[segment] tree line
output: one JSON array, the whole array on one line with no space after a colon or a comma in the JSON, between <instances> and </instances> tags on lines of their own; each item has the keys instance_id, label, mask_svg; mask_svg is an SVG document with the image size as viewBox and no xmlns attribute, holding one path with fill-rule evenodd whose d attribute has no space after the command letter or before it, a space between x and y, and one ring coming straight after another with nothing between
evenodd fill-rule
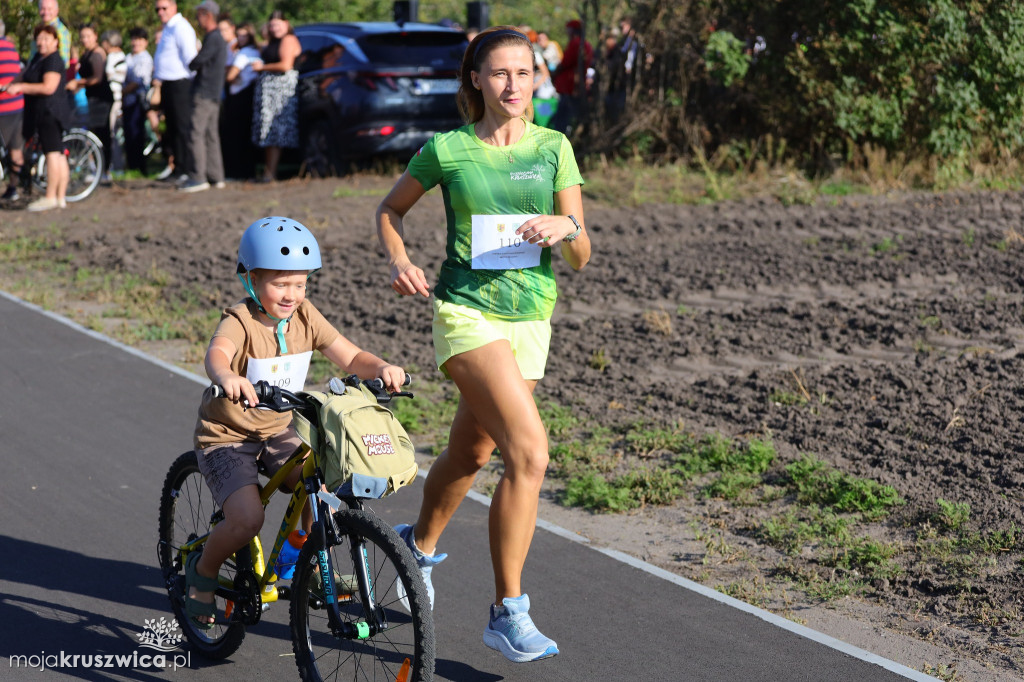
<instances>
[{"instance_id":1,"label":"tree line","mask_svg":"<svg viewBox=\"0 0 1024 682\"><path fill-rule=\"evenodd\" d=\"M893 153L969 160L1019 154L1024 144L1024 9L1006 0L890 0L579 0L554 7L545 0L490 2L490 23L527 24L547 31L564 45L564 23L579 17L594 51L595 77L578 140L582 151L668 160L683 159L732 145L752 149L767 139L810 168L821 169L848 161L853 149L866 143ZM296 22L392 19L391 0L225 0L219 4L238 21L262 22L273 8L280 7ZM135 0L61 0L61 16L72 28L84 22L125 31L138 24L153 31L159 26L152 4ZM612 121L606 113L607 84L614 80L604 41L623 16L629 16L643 48L642 57L629 78L625 113ZM8 33L27 55L32 26L38 21L34 3L4 3ZM464 24L467 9L461 0L419 2L419 20L433 22L447 17ZM195 2L181 2L179 10L190 18Z\"/></svg>"},{"instance_id":2,"label":"tree line","mask_svg":"<svg viewBox=\"0 0 1024 682\"><path fill-rule=\"evenodd\" d=\"M967 161L1020 154L1024 140L1024 8L1018 3L990 0L916 2L911 0L790 0L782 3L775 0L638 0L626 4L649 56L630 89L630 115L611 130L595 125L594 148L680 158L697 152L709 154L723 145L753 146L770 139L810 168L822 170L848 161L853 150L867 143L895 154ZM602 23L611 4L599 0L587 1L587 15Z\"/></svg>"}]
</instances>

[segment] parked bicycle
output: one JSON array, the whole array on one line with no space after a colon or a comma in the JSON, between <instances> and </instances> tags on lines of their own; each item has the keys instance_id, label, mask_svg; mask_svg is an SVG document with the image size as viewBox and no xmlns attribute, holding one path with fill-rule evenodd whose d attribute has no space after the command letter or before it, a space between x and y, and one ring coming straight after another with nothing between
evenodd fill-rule
<instances>
[{"instance_id":1,"label":"parked bicycle","mask_svg":"<svg viewBox=\"0 0 1024 682\"><path fill-rule=\"evenodd\" d=\"M432 680L435 654L431 608L422 576L407 545L391 527L373 513L350 486L340 488L337 495L326 490L320 452L303 445L260 491L264 507L295 466L302 466L301 482L293 491L272 551L265 557L259 535L222 565L215 597L217 612L212 630L200 629L185 611L185 566L188 554L201 550L213 526L224 517L205 484L193 450L179 456L168 473L161 493L158 554L167 592L184 635L201 655L220 660L235 652L243 641L246 627L258 624L265 609L276 600L290 599L290 627L296 663L302 680ZM255 384L260 407L280 412L294 411L309 422L311 429L319 429L319 409L307 393L293 393L262 381ZM290 586L279 586L274 567L290 532L297 527L306 500L310 500L314 523L297 559ZM413 397L409 392L390 394L379 379L360 382L354 374L343 381L336 378L329 383L332 393L343 394L346 386L367 386L382 405L395 397Z\"/></svg>"},{"instance_id":2,"label":"parked bicycle","mask_svg":"<svg viewBox=\"0 0 1024 682\"><path fill-rule=\"evenodd\" d=\"M62 138L64 154L68 160L69 172L69 181L65 197L67 202L75 202L82 201L93 193L100 182L103 165L103 146L95 135L87 130L79 128L74 128L66 132ZM22 187L27 191L36 190L45 194L46 186L46 160L41 151L37 136L33 136L24 146L25 159L22 176ZM10 172L8 167L9 151L3 136L0 134L0 187Z\"/></svg>"}]
</instances>

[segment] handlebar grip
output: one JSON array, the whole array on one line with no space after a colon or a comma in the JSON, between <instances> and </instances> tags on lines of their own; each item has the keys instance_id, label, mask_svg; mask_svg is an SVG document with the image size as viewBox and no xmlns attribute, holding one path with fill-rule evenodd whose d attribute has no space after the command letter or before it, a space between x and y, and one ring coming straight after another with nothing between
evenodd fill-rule
<instances>
[{"instance_id":1,"label":"handlebar grip","mask_svg":"<svg viewBox=\"0 0 1024 682\"><path fill-rule=\"evenodd\" d=\"M381 391L385 389L382 379L378 378L374 378L376 379L368 380L365 382L371 390ZM410 374L406 374L403 386L407 386L411 385L412 377Z\"/></svg>"},{"instance_id":2,"label":"handlebar grip","mask_svg":"<svg viewBox=\"0 0 1024 682\"><path fill-rule=\"evenodd\" d=\"M272 393L272 388L263 381L255 383L254 388L260 401L268 399ZM211 385L211 394L213 398L226 398L226 391L221 385ZM249 401L242 400L247 406Z\"/></svg>"}]
</instances>

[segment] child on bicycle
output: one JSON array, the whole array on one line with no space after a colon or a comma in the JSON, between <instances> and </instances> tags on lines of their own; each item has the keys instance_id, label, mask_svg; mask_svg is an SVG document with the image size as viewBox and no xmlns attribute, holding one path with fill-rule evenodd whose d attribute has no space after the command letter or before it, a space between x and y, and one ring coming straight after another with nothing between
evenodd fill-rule
<instances>
[{"instance_id":1,"label":"child on bicycle","mask_svg":"<svg viewBox=\"0 0 1024 682\"><path fill-rule=\"evenodd\" d=\"M258 400L253 384L261 379L290 390L301 390L313 350L318 350L345 372L382 380L389 390L399 390L406 377L403 369L361 349L340 334L306 298L307 278L322 266L317 240L305 226L286 217L266 217L249 225L239 244L237 271L248 297L224 311L205 356L205 368L212 382L224 388L225 398L214 398L212 388L204 391L193 441L201 471L225 517L214 527L201 553L191 553L186 563L186 612L198 628L212 628L215 612L214 593L221 564L258 534L264 522L264 510L257 485L258 460L270 476L280 469L302 443L291 425L291 416L268 410L246 409L240 399L254 406ZM290 492L297 483L302 469L296 466L286 483ZM312 522L309 507L303 510L302 524L308 532Z\"/></svg>"}]
</instances>

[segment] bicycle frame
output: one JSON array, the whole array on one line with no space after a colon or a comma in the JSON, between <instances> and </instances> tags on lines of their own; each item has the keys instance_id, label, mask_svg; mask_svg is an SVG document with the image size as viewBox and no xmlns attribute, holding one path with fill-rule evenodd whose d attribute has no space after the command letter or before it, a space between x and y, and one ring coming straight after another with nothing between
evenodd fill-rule
<instances>
[{"instance_id":1,"label":"bicycle frame","mask_svg":"<svg viewBox=\"0 0 1024 682\"><path fill-rule=\"evenodd\" d=\"M261 595L279 579L273 569L289 533L297 527L303 507L309 496L304 486L296 486L286 511L277 537L269 557L265 559L261 542L258 535L250 541L248 548L251 552L253 568L259 581ZM307 458L302 465L302 480L316 475L316 465L315 458L306 456L311 452L306 446L302 446L296 452L261 489L260 495L264 508L296 466L300 464L303 457ZM183 560L190 552L199 550L209 538L207 534L194 539L178 548L183 554ZM218 510L211 519L211 524L216 525L223 517L223 510ZM222 586L233 590L232 585L226 583L225 579L221 578ZM271 599L264 601L276 601L277 596L276 589Z\"/></svg>"},{"instance_id":2,"label":"bicycle frame","mask_svg":"<svg viewBox=\"0 0 1024 682\"><path fill-rule=\"evenodd\" d=\"M259 536L254 537L247 546L236 552L236 568L239 574L250 569L241 558L248 553L251 559L251 569L256 580L255 591L259 599L251 624L258 621L263 604L276 601L281 595L275 584L279 579L274 568L290 532L298 527L304 505L312 497L313 528L306 542L315 542L330 628L338 636L351 639L360 639L375 635L387 627L374 603L372 578L364 551L356 541L352 543L353 563L366 579L358 582L366 621L355 626L344 621L339 611L338 593L328 548L328 538L335 539L339 533L329 509L339 509L342 501L351 509L363 509L357 498L339 498L322 490L318 456L303 444L261 489L260 494L264 509L297 465L301 465L301 480L292 493L271 552L265 557ZM252 596L245 590L240 590L222 575L217 595L233 603L243 603ZM199 550L209 538L208 534L196 538L178 548L184 560L190 552ZM210 522L215 525L223 516L223 510L217 510Z\"/></svg>"}]
</instances>

